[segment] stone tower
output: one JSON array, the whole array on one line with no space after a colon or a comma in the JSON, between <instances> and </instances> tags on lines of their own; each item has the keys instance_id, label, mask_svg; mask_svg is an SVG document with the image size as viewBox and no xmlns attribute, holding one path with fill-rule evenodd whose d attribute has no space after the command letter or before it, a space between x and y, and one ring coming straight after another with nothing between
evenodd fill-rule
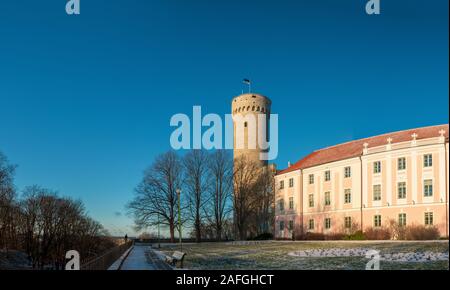
<instances>
[{"instance_id":1,"label":"stone tower","mask_svg":"<svg viewBox=\"0 0 450 290\"><path fill-rule=\"evenodd\" d=\"M260 160L260 153L264 152L260 147L258 143L258 137L264 130L264 126L258 123L258 114L266 114L266 124L265 128L266 132L266 139L269 135L269 120L271 108L271 100L268 98L262 95L251 93L243 94L232 99L232 111L233 117L238 116L243 118L243 124L238 125L234 120L234 159L244 156L250 161L254 162L262 167L268 166L267 160ZM254 139L256 138L256 148L252 148L249 145L249 130L253 130L252 126L249 121L249 115L252 115L256 121L256 135ZM241 149L237 148L237 138L243 138L243 146ZM239 129L243 130L243 134L238 132Z\"/></svg>"}]
</instances>

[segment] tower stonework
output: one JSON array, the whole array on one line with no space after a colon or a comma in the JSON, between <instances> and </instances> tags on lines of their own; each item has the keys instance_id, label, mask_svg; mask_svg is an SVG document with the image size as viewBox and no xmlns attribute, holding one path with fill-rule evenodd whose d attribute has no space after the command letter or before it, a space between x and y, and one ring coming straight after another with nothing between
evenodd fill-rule
<instances>
[{"instance_id":1,"label":"tower stonework","mask_svg":"<svg viewBox=\"0 0 450 290\"><path fill-rule=\"evenodd\" d=\"M271 99L259 94L250 93L248 94L243 94L235 97L232 101L232 113L233 117L239 116L243 118L243 124L238 125L235 118L234 119L234 158L235 160L243 156L249 161L253 162L259 166L264 167L268 164L267 160L261 160L260 153L266 152L259 147L258 140L259 136L265 132L266 139L269 135L269 122L271 107ZM252 115L256 121L255 127L256 130L254 138L256 142L256 147L252 149L249 143L249 130L254 130L248 120L249 115ZM265 127L258 123L258 116L265 113L266 117ZM243 138L243 148L237 148L237 138ZM238 132L239 129L243 129L243 134Z\"/></svg>"}]
</instances>

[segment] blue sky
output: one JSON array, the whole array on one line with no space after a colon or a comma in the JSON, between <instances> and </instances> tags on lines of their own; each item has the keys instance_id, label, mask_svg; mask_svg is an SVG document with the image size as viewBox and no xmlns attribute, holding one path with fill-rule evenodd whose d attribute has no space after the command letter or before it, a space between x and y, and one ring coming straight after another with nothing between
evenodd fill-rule
<instances>
[{"instance_id":1,"label":"blue sky","mask_svg":"<svg viewBox=\"0 0 450 290\"><path fill-rule=\"evenodd\" d=\"M131 220L125 216L124 205L133 197L133 189L154 156L170 148L170 117L177 113L191 113L193 105L201 105L204 113L229 114L231 98L242 91L242 78L252 79L254 91L269 96L273 102L273 113L279 113L279 158L275 161L282 167L316 149L355 139L392 131L429 125L448 123L448 0L410 0L382 1L382 15L368 16L364 11L365 0L334 1L330 0L266 0L81 0L81 16L65 15L65 1L28 0L23 1L1 1L0 6L0 149L13 163L18 164L16 183L20 190L26 185L37 184L57 190L62 194L82 199L91 215L100 221L115 234L130 233Z\"/></svg>"}]
</instances>

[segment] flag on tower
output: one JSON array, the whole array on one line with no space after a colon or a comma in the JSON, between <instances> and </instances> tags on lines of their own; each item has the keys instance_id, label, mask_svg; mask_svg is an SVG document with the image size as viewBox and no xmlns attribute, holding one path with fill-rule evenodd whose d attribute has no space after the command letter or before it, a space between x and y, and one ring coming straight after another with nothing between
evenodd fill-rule
<instances>
[{"instance_id":1,"label":"flag on tower","mask_svg":"<svg viewBox=\"0 0 450 290\"><path fill-rule=\"evenodd\" d=\"M251 81L248 79L243 79L243 83L249 85L251 84Z\"/></svg>"}]
</instances>

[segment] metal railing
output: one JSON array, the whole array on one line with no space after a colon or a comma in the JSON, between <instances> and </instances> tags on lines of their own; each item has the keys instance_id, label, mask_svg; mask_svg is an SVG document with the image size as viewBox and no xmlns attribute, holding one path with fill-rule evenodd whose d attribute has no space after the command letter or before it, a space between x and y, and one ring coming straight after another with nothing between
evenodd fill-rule
<instances>
[{"instance_id":1,"label":"metal railing","mask_svg":"<svg viewBox=\"0 0 450 290\"><path fill-rule=\"evenodd\" d=\"M81 270L106 270L116 261L133 245L133 241L128 241L130 242L125 243L110 250L104 254L98 257L86 262L81 265Z\"/></svg>"}]
</instances>

